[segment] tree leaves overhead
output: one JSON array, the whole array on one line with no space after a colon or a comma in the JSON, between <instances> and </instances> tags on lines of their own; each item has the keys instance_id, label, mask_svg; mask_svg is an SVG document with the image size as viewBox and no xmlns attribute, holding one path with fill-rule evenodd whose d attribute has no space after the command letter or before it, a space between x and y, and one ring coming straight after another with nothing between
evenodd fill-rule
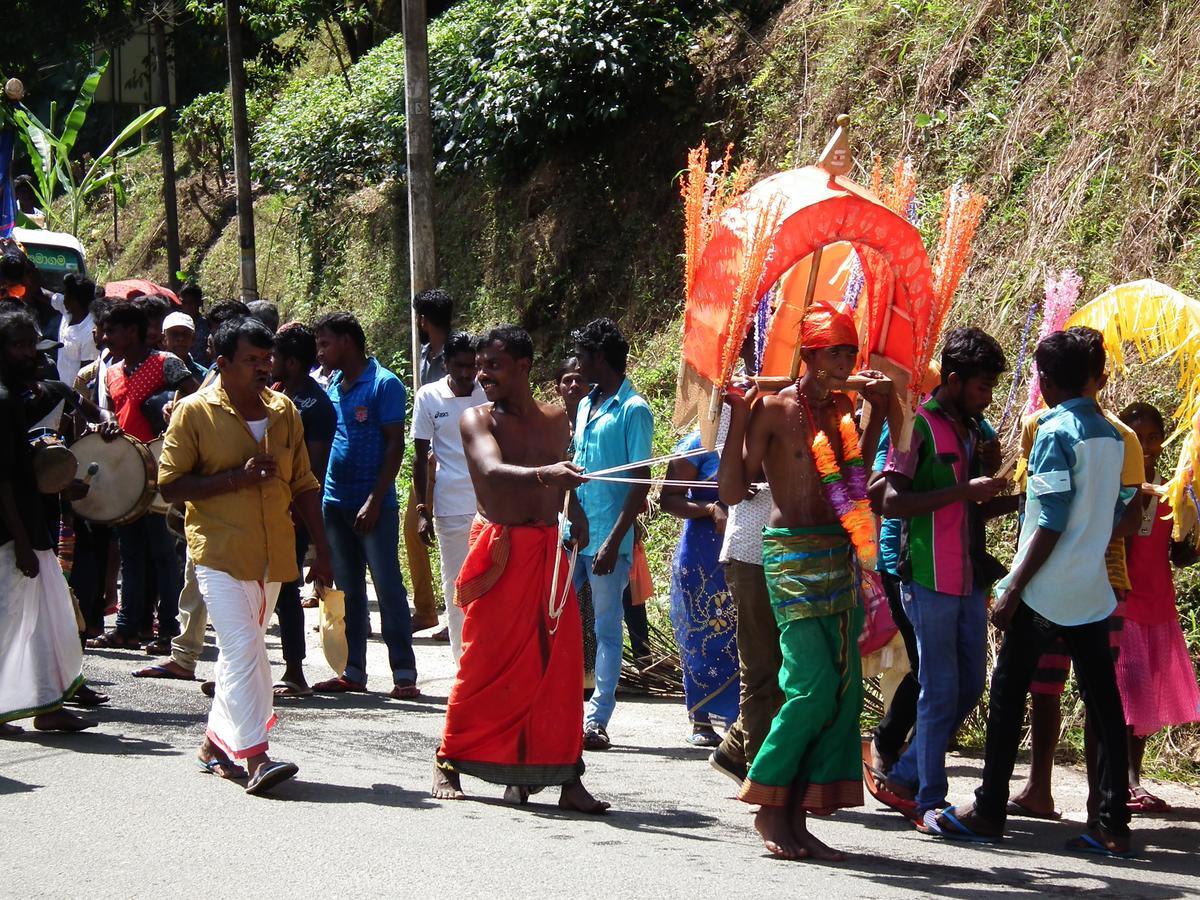
<instances>
[{"instance_id":1,"label":"tree leaves overhead","mask_svg":"<svg viewBox=\"0 0 1200 900\"><path fill-rule=\"evenodd\" d=\"M549 145L583 136L623 118L640 99L662 95L666 86L684 84L691 70L688 58L692 27L673 3L632 0L464 0L430 25L431 106L435 131L435 154L440 168L469 168L493 163L513 170L527 165ZM348 189L404 172L404 101L403 38L398 36L385 41L347 71L350 86L338 75L291 85L256 128L255 160L262 178L281 189L320 191Z\"/></svg>"}]
</instances>

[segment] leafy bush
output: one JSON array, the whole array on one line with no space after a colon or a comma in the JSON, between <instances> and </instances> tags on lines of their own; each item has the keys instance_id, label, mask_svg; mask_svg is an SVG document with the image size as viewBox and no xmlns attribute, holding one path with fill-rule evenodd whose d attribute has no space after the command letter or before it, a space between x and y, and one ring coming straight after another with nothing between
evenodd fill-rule
<instances>
[{"instance_id":1,"label":"leafy bush","mask_svg":"<svg viewBox=\"0 0 1200 900\"><path fill-rule=\"evenodd\" d=\"M537 0L496 4L480 0L469 0L447 13L431 32L431 98L441 164L465 167L495 159L518 161L548 140L566 138L623 117L637 100L656 93L688 72L689 25L676 5L648 0Z\"/></svg>"},{"instance_id":2,"label":"leafy bush","mask_svg":"<svg viewBox=\"0 0 1200 900\"><path fill-rule=\"evenodd\" d=\"M466 168L495 161L519 165L548 142L578 135L623 117L637 100L658 93L688 72L689 25L675 5L644 0L464 0L430 25L431 100L435 131L435 155L443 166ZM290 84L255 131L255 161L264 180L283 190L323 191L352 188L402 173L404 157L403 39L399 36L386 40L348 70L349 87L340 75Z\"/></svg>"},{"instance_id":3,"label":"leafy bush","mask_svg":"<svg viewBox=\"0 0 1200 900\"><path fill-rule=\"evenodd\" d=\"M318 79L292 82L255 131L254 161L265 181L285 191L299 190L322 191L357 188L364 182L376 182L397 174L402 169L404 141L404 107L403 40L394 38L378 46L348 70L349 86L341 75L331 75Z\"/></svg>"}]
</instances>

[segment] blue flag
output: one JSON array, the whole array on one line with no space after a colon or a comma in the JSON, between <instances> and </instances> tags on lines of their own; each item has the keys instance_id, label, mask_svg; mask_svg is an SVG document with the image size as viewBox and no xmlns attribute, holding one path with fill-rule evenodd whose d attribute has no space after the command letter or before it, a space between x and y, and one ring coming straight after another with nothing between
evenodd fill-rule
<instances>
[{"instance_id":1,"label":"blue flag","mask_svg":"<svg viewBox=\"0 0 1200 900\"><path fill-rule=\"evenodd\" d=\"M15 130L11 124L6 124L0 131L0 239L11 237L16 215L16 206L12 172L13 157L15 142Z\"/></svg>"}]
</instances>

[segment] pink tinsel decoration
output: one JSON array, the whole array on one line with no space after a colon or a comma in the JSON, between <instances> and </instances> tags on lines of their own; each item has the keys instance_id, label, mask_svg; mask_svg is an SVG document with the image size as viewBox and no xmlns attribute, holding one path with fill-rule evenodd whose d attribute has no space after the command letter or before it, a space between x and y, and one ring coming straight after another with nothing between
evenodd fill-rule
<instances>
[{"instance_id":1,"label":"pink tinsel decoration","mask_svg":"<svg viewBox=\"0 0 1200 900\"><path fill-rule=\"evenodd\" d=\"M1048 272L1045 279L1045 295L1042 320L1038 335L1038 342L1051 333L1062 330L1073 311L1081 290L1083 279L1072 269L1064 269L1057 278ZM1025 411L1026 415L1036 412L1041 404L1040 388L1035 362L1029 384L1029 396Z\"/></svg>"}]
</instances>

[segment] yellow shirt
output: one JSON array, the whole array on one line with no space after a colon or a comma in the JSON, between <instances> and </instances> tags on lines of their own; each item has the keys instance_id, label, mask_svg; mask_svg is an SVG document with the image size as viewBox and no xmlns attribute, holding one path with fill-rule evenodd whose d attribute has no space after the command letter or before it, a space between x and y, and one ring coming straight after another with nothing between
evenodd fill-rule
<instances>
[{"instance_id":1,"label":"yellow shirt","mask_svg":"<svg viewBox=\"0 0 1200 900\"><path fill-rule=\"evenodd\" d=\"M1122 486L1139 488L1145 480L1145 466L1142 448L1135 432L1116 416L1105 410L1100 410L1123 438L1124 452L1122 475ZM1106 566L1113 589L1127 591L1132 588L1126 566L1125 543L1124 538L1113 538L1106 551ZM1043 409L1026 417L1022 425L1019 459L1027 462L1032 448L1040 418L1048 410ZM1021 474L1019 486L1023 492L1025 466L1018 464L1018 470Z\"/></svg>"},{"instance_id":2,"label":"yellow shirt","mask_svg":"<svg viewBox=\"0 0 1200 900\"><path fill-rule=\"evenodd\" d=\"M295 536L289 510L293 497L320 487L310 468L300 416L292 401L282 394L265 389L261 397L268 410L267 428L262 442L256 442L244 419L234 407L220 383L181 400L174 410L166 432L159 468L159 484L168 484L187 474L212 475L243 466L250 457L265 452L274 457L278 468L277 477L265 483L186 503L185 529L189 553L196 564L223 571L240 580L274 582L288 582L298 576L295 554Z\"/></svg>"}]
</instances>

